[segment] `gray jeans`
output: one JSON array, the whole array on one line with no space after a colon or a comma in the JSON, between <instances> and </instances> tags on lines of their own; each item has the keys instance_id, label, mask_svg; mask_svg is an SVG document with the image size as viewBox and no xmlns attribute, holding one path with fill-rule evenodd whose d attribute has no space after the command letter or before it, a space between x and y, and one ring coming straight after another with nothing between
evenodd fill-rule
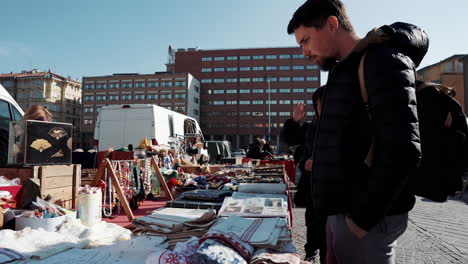
<instances>
[{"instance_id":1,"label":"gray jeans","mask_svg":"<svg viewBox=\"0 0 468 264\"><path fill-rule=\"evenodd\" d=\"M394 248L397 243L397 238L401 236L407 228L408 218L408 214L401 215L387 216L378 224L372 228L364 238L358 239L350 230L346 223L344 215L337 215L329 216L327 220L327 264L395 264L395 252Z\"/></svg>"}]
</instances>

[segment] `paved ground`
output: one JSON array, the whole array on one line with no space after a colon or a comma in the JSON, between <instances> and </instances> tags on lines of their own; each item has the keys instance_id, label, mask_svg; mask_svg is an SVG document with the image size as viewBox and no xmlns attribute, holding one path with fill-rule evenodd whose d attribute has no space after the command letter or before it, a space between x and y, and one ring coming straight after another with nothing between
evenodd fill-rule
<instances>
[{"instance_id":1,"label":"paved ground","mask_svg":"<svg viewBox=\"0 0 468 264\"><path fill-rule=\"evenodd\" d=\"M397 264L440 264L451 263L468 264L468 192L466 192L462 200L452 199L444 203L435 203L424 199L418 198L415 207L410 213L410 219L407 231L398 241L397 254ZM293 234L294 244L303 257L304 255L303 246L306 240L304 216L305 209L301 208L294 208L294 221Z\"/></svg>"}]
</instances>

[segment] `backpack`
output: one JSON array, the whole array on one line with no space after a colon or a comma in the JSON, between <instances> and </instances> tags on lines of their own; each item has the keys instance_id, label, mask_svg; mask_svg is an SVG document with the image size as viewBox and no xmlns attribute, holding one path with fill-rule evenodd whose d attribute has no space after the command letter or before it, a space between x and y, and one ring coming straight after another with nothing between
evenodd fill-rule
<instances>
[{"instance_id":1,"label":"backpack","mask_svg":"<svg viewBox=\"0 0 468 264\"><path fill-rule=\"evenodd\" d=\"M468 169L468 120L459 102L454 97L456 92L451 88L440 84L419 82L419 80L416 84L417 114L418 113L422 158L421 162L415 175L411 175L408 182L410 190L416 195L438 202L442 202L446 201L449 195L453 195L458 191L463 190L463 179L465 171ZM359 64L359 80L362 98L366 106L368 102L368 97L364 79L364 60L367 53L364 53ZM373 150L373 143L366 158L365 163L370 166L372 164Z\"/></svg>"}]
</instances>

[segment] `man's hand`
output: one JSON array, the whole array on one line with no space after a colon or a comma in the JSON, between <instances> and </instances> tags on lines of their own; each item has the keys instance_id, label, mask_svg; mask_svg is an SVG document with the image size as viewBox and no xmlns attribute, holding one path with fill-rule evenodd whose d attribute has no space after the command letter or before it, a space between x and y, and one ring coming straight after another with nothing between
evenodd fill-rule
<instances>
[{"instance_id":1,"label":"man's hand","mask_svg":"<svg viewBox=\"0 0 468 264\"><path fill-rule=\"evenodd\" d=\"M305 170L310 172L311 171L312 171L313 160L309 160L311 159L307 160L304 166L304 168Z\"/></svg>"},{"instance_id":2,"label":"man's hand","mask_svg":"<svg viewBox=\"0 0 468 264\"><path fill-rule=\"evenodd\" d=\"M357 238L361 239L365 236L366 236L368 232L364 230L357 225L356 225L352 219L347 216L346 217L346 223L350 230Z\"/></svg>"},{"instance_id":3,"label":"man's hand","mask_svg":"<svg viewBox=\"0 0 468 264\"><path fill-rule=\"evenodd\" d=\"M296 122L300 122L304 120L306 114L305 107L307 106L303 103L299 103L294 106L293 116L293 120Z\"/></svg>"}]
</instances>

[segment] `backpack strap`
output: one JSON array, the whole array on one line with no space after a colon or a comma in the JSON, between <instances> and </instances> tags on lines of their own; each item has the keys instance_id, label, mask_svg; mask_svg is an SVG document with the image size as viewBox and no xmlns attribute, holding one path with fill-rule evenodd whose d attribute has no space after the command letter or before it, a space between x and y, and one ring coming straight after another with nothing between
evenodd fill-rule
<instances>
[{"instance_id":1,"label":"backpack strap","mask_svg":"<svg viewBox=\"0 0 468 264\"><path fill-rule=\"evenodd\" d=\"M368 100L368 93L365 85L364 68L365 59L367 54L367 52L365 52L362 56L360 62L358 70L359 76L359 83L361 92L361 96L367 112L370 120L372 120L372 118L369 111ZM374 153L375 145L375 141L373 136L372 141L372 142L365 160L364 163L370 168L373 164Z\"/></svg>"}]
</instances>

